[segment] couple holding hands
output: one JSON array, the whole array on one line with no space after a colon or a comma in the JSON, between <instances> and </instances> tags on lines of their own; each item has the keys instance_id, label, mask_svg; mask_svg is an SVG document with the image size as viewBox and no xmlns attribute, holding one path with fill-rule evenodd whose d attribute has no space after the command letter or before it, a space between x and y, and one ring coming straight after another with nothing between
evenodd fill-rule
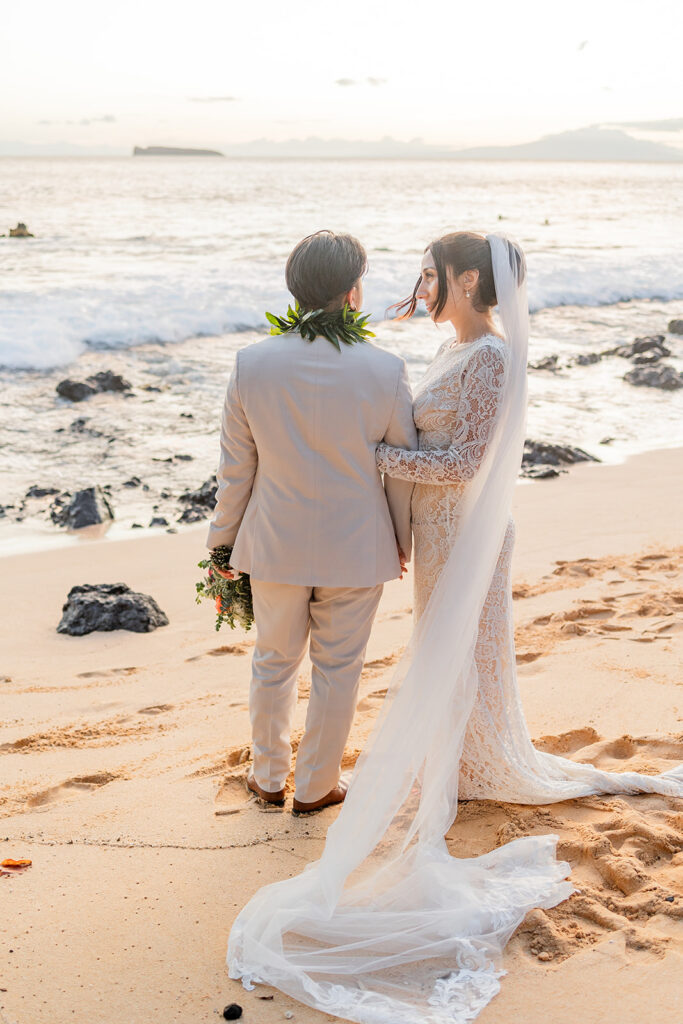
<instances>
[{"instance_id":1,"label":"couple holding hands","mask_svg":"<svg viewBox=\"0 0 683 1024\"><path fill-rule=\"evenodd\" d=\"M396 307L401 317L411 317L421 299L434 323L450 323L454 333L442 343L413 396L403 360L368 342L361 311L367 254L356 238L321 230L298 243L287 261L286 282L298 305L286 323L273 317L274 335L239 351L224 404L217 500L207 546L231 548L230 566L250 575L257 634L250 697L254 765L246 785L263 802L284 807L298 669L308 648L312 665L311 694L295 769L294 814L310 814L335 803L345 805L328 833L322 857L298 876L265 887L243 908L231 932L227 959L232 977L271 984L317 1009L363 1024L459 1024L473 1019L499 989L497 960L508 938L531 908L554 906L572 892L568 865L555 859L556 835L524 837L475 859L451 857L444 838L457 813L458 799L484 799L543 804L599 793L653 792L683 796L683 768L655 776L603 771L534 749L526 726L516 679L510 571L514 532L510 509L525 437L528 313L525 258L518 244L502 236L455 231L428 244L413 293ZM354 714L365 651L384 582L401 576L412 553L414 569L414 628L369 741L350 780L341 775L341 761Z\"/></svg>"}]
</instances>

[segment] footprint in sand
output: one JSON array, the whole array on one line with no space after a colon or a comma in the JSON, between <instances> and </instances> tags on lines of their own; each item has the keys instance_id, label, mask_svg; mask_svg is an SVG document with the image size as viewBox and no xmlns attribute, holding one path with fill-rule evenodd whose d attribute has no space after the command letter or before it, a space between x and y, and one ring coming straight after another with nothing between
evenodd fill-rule
<instances>
[{"instance_id":1,"label":"footprint in sand","mask_svg":"<svg viewBox=\"0 0 683 1024\"><path fill-rule=\"evenodd\" d=\"M389 691L385 688L368 693L361 699L357 705L357 710L362 712L369 711L377 711Z\"/></svg>"},{"instance_id":2,"label":"footprint in sand","mask_svg":"<svg viewBox=\"0 0 683 1024\"><path fill-rule=\"evenodd\" d=\"M462 806L447 839L455 855L474 855L485 851L471 842L472 824L476 820L478 836L488 828L496 838L486 842L486 850L526 835L540 835L551 831L559 835L558 856L571 864L570 879L578 891L554 909L531 911L511 940L510 953L517 949L540 963L558 963L614 934L622 934L630 959L643 954L659 956L677 939L673 923L683 921L683 899L679 873L683 858L683 819L677 799L658 796L641 795L621 797L588 798L555 804L551 808L472 801ZM577 730L559 737L547 737L560 746L571 747L588 737L592 730Z\"/></svg>"},{"instance_id":3,"label":"footprint in sand","mask_svg":"<svg viewBox=\"0 0 683 1024\"><path fill-rule=\"evenodd\" d=\"M215 816L227 816L239 813L251 805L263 813L282 813L282 808L273 805L261 799L246 786L249 768L250 756L250 748L245 748L247 755L241 767L227 772L220 780L217 787L214 800L215 806L214 812ZM237 751L233 751L229 757L237 755ZM293 788L287 785L287 789Z\"/></svg>"},{"instance_id":4,"label":"footprint in sand","mask_svg":"<svg viewBox=\"0 0 683 1024\"><path fill-rule=\"evenodd\" d=\"M558 735L549 735L533 740L534 747L543 752L557 755L566 756L593 744L600 740L599 735L593 727L585 727L564 732Z\"/></svg>"},{"instance_id":5,"label":"footprint in sand","mask_svg":"<svg viewBox=\"0 0 683 1024\"><path fill-rule=\"evenodd\" d=\"M81 792L89 792L99 789L121 776L108 772L74 777L57 785L38 792L31 795L26 802L29 807L34 808L39 807L72 797Z\"/></svg>"},{"instance_id":6,"label":"footprint in sand","mask_svg":"<svg viewBox=\"0 0 683 1024\"><path fill-rule=\"evenodd\" d=\"M384 657L374 659L365 663L363 667L361 678L372 678L383 673L388 668L396 664L400 659L405 648L401 647Z\"/></svg>"},{"instance_id":7,"label":"footprint in sand","mask_svg":"<svg viewBox=\"0 0 683 1024\"><path fill-rule=\"evenodd\" d=\"M516 664L523 664L530 663L541 657L543 652L522 652L518 651L516 654Z\"/></svg>"},{"instance_id":8,"label":"footprint in sand","mask_svg":"<svg viewBox=\"0 0 683 1024\"><path fill-rule=\"evenodd\" d=\"M253 647L253 642L239 642L234 644L224 645L207 651L202 654L193 656L189 658L185 659L187 663L196 661L206 656L217 657L232 655L243 655L247 654L250 648Z\"/></svg>"},{"instance_id":9,"label":"footprint in sand","mask_svg":"<svg viewBox=\"0 0 683 1024\"><path fill-rule=\"evenodd\" d=\"M626 735L613 740L593 744L582 751L581 760L588 761L597 767L609 770L627 770L640 771L650 774L668 770L672 766L662 762L673 761L677 763L683 762L683 735L663 737L657 736L635 737ZM613 762L622 762L628 760L634 761L628 767L621 765L615 766Z\"/></svg>"},{"instance_id":10,"label":"footprint in sand","mask_svg":"<svg viewBox=\"0 0 683 1024\"><path fill-rule=\"evenodd\" d=\"M515 583L513 590L513 598L518 600L529 598L560 589L579 587L583 586L593 578L603 577L609 586L622 585L628 580L640 582L659 582L651 574L658 574L672 579L680 576L682 550L678 548L666 553L655 553L638 557L634 561L632 556L612 557L601 559L584 558L571 561L559 560L551 574L542 578L539 582L532 584L524 582ZM644 572L650 573L648 577L642 576Z\"/></svg>"},{"instance_id":11,"label":"footprint in sand","mask_svg":"<svg viewBox=\"0 0 683 1024\"><path fill-rule=\"evenodd\" d=\"M125 741L155 736L176 727L171 723L131 722L132 716L126 715L97 722L67 725L40 733L34 734L0 745L0 752L11 753L26 753L34 751L68 748L76 749L90 747L115 746Z\"/></svg>"},{"instance_id":12,"label":"footprint in sand","mask_svg":"<svg viewBox=\"0 0 683 1024\"><path fill-rule=\"evenodd\" d=\"M199 769L190 774L189 778L196 778L219 774L222 772L248 765L251 760L251 747L248 745L242 745L229 750L215 762Z\"/></svg>"},{"instance_id":13,"label":"footprint in sand","mask_svg":"<svg viewBox=\"0 0 683 1024\"><path fill-rule=\"evenodd\" d=\"M224 645L207 651L206 654L213 657L229 655L243 655L247 653L249 648L254 645L244 642L228 645Z\"/></svg>"},{"instance_id":14,"label":"footprint in sand","mask_svg":"<svg viewBox=\"0 0 683 1024\"><path fill-rule=\"evenodd\" d=\"M174 705L168 704L157 704L139 709L138 714L156 715L173 710Z\"/></svg>"},{"instance_id":15,"label":"footprint in sand","mask_svg":"<svg viewBox=\"0 0 683 1024\"><path fill-rule=\"evenodd\" d=\"M139 669L134 666L115 668L104 670L97 670L78 673L77 678L83 678L87 679L92 678L113 677L120 676L128 676L136 673Z\"/></svg>"}]
</instances>

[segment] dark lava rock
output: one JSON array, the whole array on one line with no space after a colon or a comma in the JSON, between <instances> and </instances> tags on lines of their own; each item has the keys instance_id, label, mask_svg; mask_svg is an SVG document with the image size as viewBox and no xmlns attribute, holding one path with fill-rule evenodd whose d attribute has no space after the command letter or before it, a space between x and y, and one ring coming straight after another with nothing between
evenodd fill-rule
<instances>
[{"instance_id":1,"label":"dark lava rock","mask_svg":"<svg viewBox=\"0 0 683 1024\"><path fill-rule=\"evenodd\" d=\"M597 462L601 461L578 447L526 440L524 444L524 451L522 463L523 467L542 465L559 466L589 461Z\"/></svg>"},{"instance_id":2,"label":"dark lava rock","mask_svg":"<svg viewBox=\"0 0 683 1024\"><path fill-rule=\"evenodd\" d=\"M106 392L126 392L131 390L131 384L120 375L109 371L101 371L88 377L85 382L66 379L58 383L56 387L57 393L62 397L74 402L82 401L95 393Z\"/></svg>"},{"instance_id":3,"label":"dark lava rock","mask_svg":"<svg viewBox=\"0 0 683 1024\"><path fill-rule=\"evenodd\" d=\"M58 494L59 492L58 488L50 487L42 487L38 485L32 485L27 491L25 495L26 498L40 498L48 496L52 496Z\"/></svg>"},{"instance_id":4,"label":"dark lava rock","mask_svg":"<svg viewBox=\"0 0 683 1024\"><path fill-rule=\"evenodd\" d=\"M143 529L143 525L139 523L135 522L131 524L131 529Z\"/></svg>"},{"instance_id":5,"label":"dark lava rock","mask_svg":"<svg viewBox=\"0 0 683 1024\"><path fill-rule=\"evenodd\" d=\"M588 353L586 354L579 354L574 361L575 365L582 366L593 365L601 360L601 355L598 353Z\"/></svg>"},{"instance_id":6,"label":"dark lava rock","mask_svg":"<svg viewBox=\"0 0 683 1024\"><path fill-rule=\"evenodd\" d=\"M675 390L683 388L683 374L670 365L660 365L656 366L638 366L624 375L624 380L635 386L644 386L657 388L665 390Z\"/></svg>"},{"instance_id":7,"label":"dark lava rock","mask_svg":"<svg viewBox=\"0 0 683 1024\"><path fill-rule=\"evenodd\" d=\"M659 363L664 356L670 354L669 349L665 349L662 351L654 351L635 356L632 360L635 365L653 365Z\"/></svg>"},{"instance_id":8,"label":"dark lava rock","mask_svg":"<svg viewBox=\"0 0 683 1024\"><path fill-rule=\"evenodd\" d=\"M529 368L533 370L544 370L554 372L559 369L558 362L560 358L556 355L551 355L544 358L535 363L530 363Z\"/></svg>"},{"instance_id":9,"label":"dark lava rock","mask_svg":"<svg viewBox=\"0 0 683 1024\"><path fill-rule=\"evenodd\" d=\"M102 432L86 425L89 423L89 418L83 417L79 417L70 424L69 428L72 433L86 435L94 438L98 438L103 436Z\"/></svg>"},{"instance_id":10,"label":"dark lava rock","mask_svg":"<svg viewBox=\"0 0 683 1024\"><path fill-rule=\"evenodd\" d=\"M192 523L204 520L208 515L208 509L192 506L187 508L186 508L178 518L176 522L185 523Z\"/></svg>"},{"instance_id":11,"label":"dark lava rock","mask_svg":"<svg viewBox=\"0 0 683 1024\"><path fill-rule=\"evenodd\" d=\"M162 516L155 516L151 518L149 523L149 527L160 526L169 526L168 520Z\"/></svg>"},{"instance_id":12,"label":"dark lava rock","mask_svg":"<svg viewBox=\"0 0 683 1024\"><path fill-rule=\"evenodd\" d=\"M654 362L663 357L671 355L671 351L664 344L665 339L663 335L654 335L635 339L631 344L620 346L602 354L607 355L617 355L623 358L632 359L637 363L645 361Z\"/></svg>"},{"instance_id":13,"label":"dark lava rock","mask_svg":"<svg viewBox=\"0 0 683 1024\"><path fill-rule=\"evenodd\" d=\"M54 499L49 508L50 517L53 523L58 526L62 526L66 525L68 507L72 497L71 492L60 492Z\"/></svg>"},{"instance_id":14,"label":"dark lava rock","mask_svg":"<svg viewBox=\"0 0 683 1024\"><path fill-rule=\"evenodd\" d=\"M683 319L674 319L668 322L668 332L674 334L683 335Z\"/></svg>"},{"instance_id":15,"label":"dark lava rock","mask_svg":"<svg viewBox=\"0 0 683 1024\"><path fill-rule=\"evenodd\" d=\"M123 482L122 486L128 488L133 488L141 486L141 482L140 477L134 476L127 480Z\"/></svg>"},{"instance_id":16,"label":"dark lava rock","mask_svg":"<svg viewBox=\"0 0 683 1024\"><path fill-rule=\"evenodd\" d=\"M70 529L80 529L84 527L101 523L114 518L114 512L102 488L95 486L78 491L73 497L67 492L57 496L51 505L50 514L53 522L57 525L66 526Z\"/></svg>"},{"instance_id":17,"label":"dark lava rock","mask_svg":"<svg viewBox=\"0 0 683 1024\"><path fill-rule=\"evenodd\" d=\"M194 461L194 456L187 454L175 454L173 458L177 461Z\"/></svg>"},{"instance_id":18,"label":"dark lava rock","mask_svg":"<svg viewBox=\"0 0 683 1024\"><path fill-rule=\"evenodd\" d=\"M128 381L119 374L108 370L106 371L100 371L86 378L86 383L96 391L101 392L120 392L131 391L132 385Z\"/></svg>"},{"instance_id":19,"label":"dark lava rock","mask_svg":"<svg viewBox=\"0 0 683 1024\"><path fill-rule=\"evenodd\" d=\"M597 462L602 461L579 448L568 446L530 440L525 440L521 476L532 479L542 479L554 477L565 471L562 467L581 462L592 461Z\"/></svg>"},{"instance_id":20,"label":"dark lava rock","mask_svg":"<svg viewBox=\"0 0 683 1024\"><path fill-rule=\"evenodd\" d=\"M243 1012L242 1008L239 1004L233 1003L225 1007L223 1013L223 1018L226 1020L236 1020L241 1018Z\"/></svg>"},{"instance_id":21,"label":"dark lava rock","mask_svg":"<svg viewBox=\"0 0 683 1024\"><path fill-rule=\"evenodd\" d=\"M195 419L193 413L189 412L181 412L180 415L181 418L191 419ZM676 321L671 321L674 322Z\"/></svg>"},{"instance_id":22,"label":"dark lava rock","mask_svg":"<svg viewBox=\"0 0 683 1024\"><path fill-rule=\"evenodd\" d=\"M215 474L201 485L197 490L190 492L186 492L180 496L179 500L184 503L201 506L209 509L213 511L216 499L217 482Z\"/></svg>"},{"instance_id":23,"label":"dark lava rock","mask_svg":"<svg viewBox=\"0 0 683 1024\"><path fill-rule=\"evenodd\" d=\"M32 238L36 236L28 231L26 224L22 222L18 222L15 228L10 228L9 233L9 237L18 238Z\"/></svg>"},{"instance_id":24,"label":"dark lava rock","mask_svg":"<svg viewBox=\"0 0 683 1024\"><path fill-rule=\"evenodd\" d=\"M67 378L57 384L56 389L57 393L62 397L74 402L79 402L89 397L96 392L96 389L83 382L71 380Z\"/></svg>"},{"instance_id":25,"label":"dark lava rock","mask_svg":"<svg viewBox=\"0 0 683 1024\"><path fill-rule=\"evenodd\" d=\"M133 591L123 583L112 584L84 585L73 587L69 593L57 631L74 636L80 636L96 631L110 631L120 629L141 633L148 632L168 624L168 618L151 596Z\"/></svg>"},{"instance_id":26,"label":"dark lava rock","mask_svg":"<svg viewBox=\"0 0 683 1024\"><path fill-rule=\"evenodd\" d=\"M524 468L523 473L524 477L530 479L545 479L559 476L563 472L567 471L561 470L549 465L535 465Z\"/></svg>"}]
</instances>

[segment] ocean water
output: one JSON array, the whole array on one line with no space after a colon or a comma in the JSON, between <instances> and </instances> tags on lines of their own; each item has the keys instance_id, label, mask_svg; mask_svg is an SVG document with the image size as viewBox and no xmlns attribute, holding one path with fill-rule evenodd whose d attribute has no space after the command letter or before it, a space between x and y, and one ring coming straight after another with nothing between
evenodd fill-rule
<instances>
[{"instance_id":1,"label":"ocean water","mask_svg":"<svg viewBox=\"0 0 683 1024\"><path fill-rule=\"evenodd\" d=\"M0 234L21 219L37 237L25 240L0 238L0 503L17 503L31 482L73 488L97 481L119 487L128 476L146 474L154 503L163 511L161 492L197 485L216 467L218 418L225 382L237 349L266 331L265 310L282 311L288 302L283 269L289 250L303 235L322 227L350 231L363 240L369 254L365 308L374 315L377 342L405 357L416 382L445 334L422 315L403 325L386 319L386 308L412 290L424 246L434 237L453 229L502 230L519 239L527 254L532 321L531 358L604 350L643 334L665 333L669 319L683 316L683 165L480 163L401 161L260 161L171 158L71 159L1 158L0 163ZM640 450L683 443L683 395L633 387L622 380L629 364L615 357L590 367L530 375L529 436L578 444L611 461ZM103 395L77 406L57 398L53 387L63 376L81 377L104 367L124 373L135 385L135 398ZM132 488L121 493L116 514L124 523L149 510ZM669 336L673 365L683 369L683 339ZM78 417L88 420L86 431L71 426ZM193 458L160 463L180 452Z\"/></svg>"}]
</instances>

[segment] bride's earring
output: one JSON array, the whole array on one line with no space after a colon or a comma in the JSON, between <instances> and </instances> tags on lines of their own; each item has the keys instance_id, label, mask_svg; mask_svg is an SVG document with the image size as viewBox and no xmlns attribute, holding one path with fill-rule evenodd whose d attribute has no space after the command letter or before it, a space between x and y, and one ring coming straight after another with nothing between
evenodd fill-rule
<instances>
[{"instance_id":1,"label":"bride's earring","mask_svg":"<svg viewBox=\"0 0 683 1024\"><path fill-rule=\"evenodd\" d=\"M465 294L467 298L470 298L470 292L468 291L466 291Z\"/></svg>"}]
</instances>

